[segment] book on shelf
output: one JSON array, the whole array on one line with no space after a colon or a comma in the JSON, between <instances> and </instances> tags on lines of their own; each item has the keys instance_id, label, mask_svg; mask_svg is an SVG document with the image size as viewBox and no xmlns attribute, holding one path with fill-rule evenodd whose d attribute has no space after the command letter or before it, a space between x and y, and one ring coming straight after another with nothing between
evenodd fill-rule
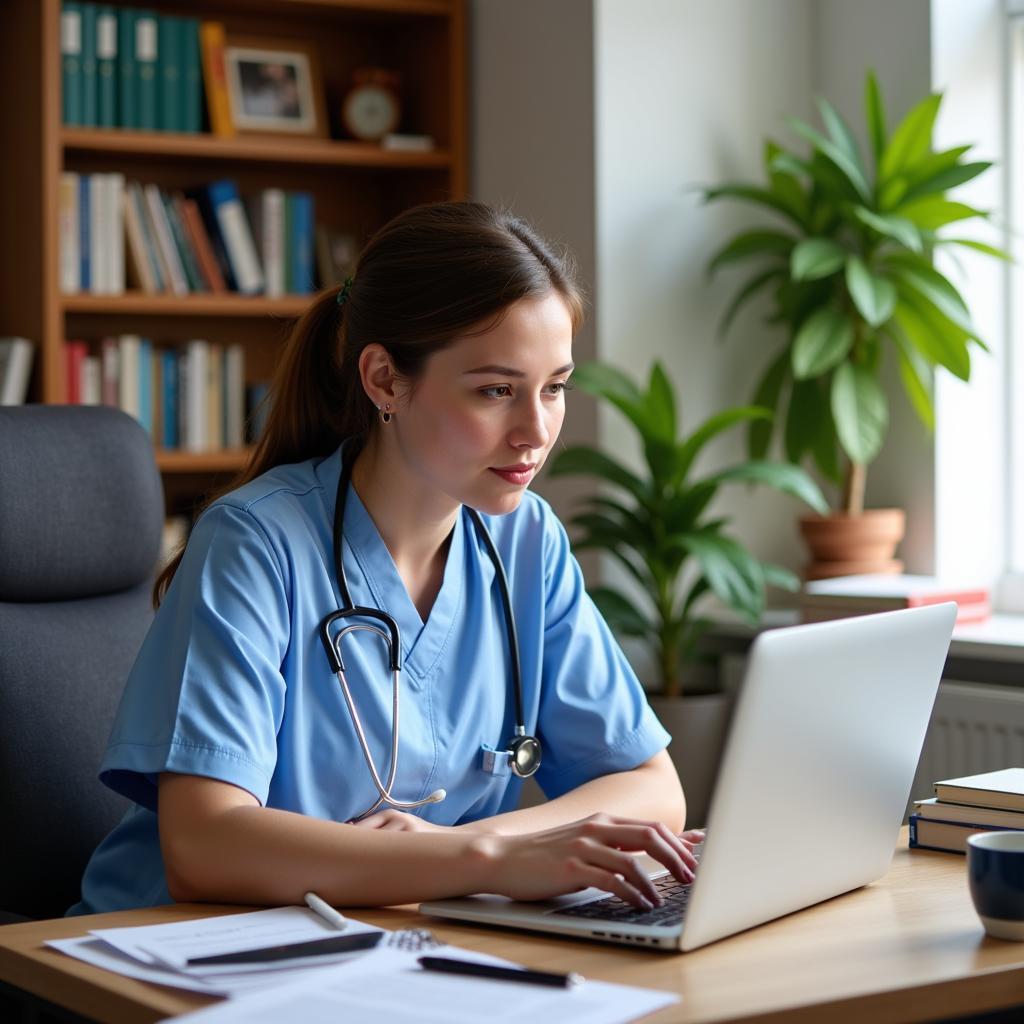
<instances>
[{"instance_id":1,"label":"book on shelf","mask_svg":"<svg viewBox=\"0 0 1024 1024\"><path fill-rule=\"evenodd\" d=\"M212 344L201 338L183 344L161 344L136 334L125 334L91 343L81 339L71 339L64 343L66 378L65 400L72 404L105 404L115 406L136 418L151 435L157 447L201 453L245 446L246 393L244 348L238 344Z\"/></svg>"},{"instance_id":2,"label":"book on shelf","mask_svg":"<svg viewBox=\"0 0 1024 1024\"><path fill-rule=\"evenodd\" d=\"M27 398L35 348L34 344L27 339L19 337L0 337L0 405L7 406L24 404Z\"/></svg>"},{"instance_id":3,"label":"book on shelf","mask_svg":"<svg viewBox=\"0 0 1024 1024\"><path fill-rule=\"evenodd\" d=\"M151 10L74 0L64 0L61 13L62 107L64 125L185 132L201 132L203 83L200 68L200 24L198 18L159 14Z\"/></svg>"},{"instance_id":4,"label":"book on shelf","mask_svg":"<svg viewBox=\"0 0 1024 1024\"><path fill-rule=\"evenodd\" d=\"M934 784L934 791L939 801L979 807L1024 811L1024 767L1012 767L996 771L958 778L939 781Z\"/></svg>"},{"instance_id":5,"label":"book on shelf","mask_svg":"<svg viewBox=\"0 0 1024 1024\"><path fill-rule=\"evenodd\" d=\"M218 22L204 21L199 26L202 78L204 84L211 133L221 137L232 137L236 134L231 112L227 86L225 55L226 39L224 25Z\"/></svg>"},{"instance_id":6,"label":"book on shelf","mask_svg":"<svg viewBox=\"0 0 1024 1024\"><path fill-rule=\"evenodd\" d=\"M1024 810L1018 811L968 805L942 801L935 798L915 802L915 813L922 818L945 821L962 821L968 818L971 823L980 825L1009 828L1024 831Z\"/></svg>"},{"instance_id":7,"label":"book on shelf","mask_svg":"<svg viewBox=\"0 0 1024 1024\"><path fill-rule=\"evenodd\" d=\"M1001 827L964 822L936 820L912 814L909 819L909 847L914 848L931 849L945 852L966 853L968 836L983 832L1008 830Z\"/></svg>"},{"instance_id":8,"label":"book on shelf","mask_svg":"<svg viewBox=\"0 0 1024 1024\"><path fill-rule=\"evenodd\" d=\"M799 601L802 622L814 622L884 611L925 606L953 601L958 605L957 624L982 621L992 613L988 587L920 575L865 574L848 576L805 583Z\"/></svg>"}]
</instances>

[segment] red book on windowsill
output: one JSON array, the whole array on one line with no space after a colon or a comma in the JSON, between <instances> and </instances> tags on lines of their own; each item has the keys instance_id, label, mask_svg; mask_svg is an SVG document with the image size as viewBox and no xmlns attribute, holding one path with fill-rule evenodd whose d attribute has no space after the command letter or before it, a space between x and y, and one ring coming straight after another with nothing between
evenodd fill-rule
<instances>
[{"instance_id":1,"label":"red book on windowsill","mask_svg":"<svg viewBox=\"0 0 1024 1024\"><path fill-rule=\"evenodd\" d=\"M814 622L884 611L924 606L954 601L958 606L957 625L983 621L991 615L990 593L987 587L956 583L930 576L914 575L874 575L868 574L806 582L799 600L802 622Z\"/></svg>"}]
</instances>

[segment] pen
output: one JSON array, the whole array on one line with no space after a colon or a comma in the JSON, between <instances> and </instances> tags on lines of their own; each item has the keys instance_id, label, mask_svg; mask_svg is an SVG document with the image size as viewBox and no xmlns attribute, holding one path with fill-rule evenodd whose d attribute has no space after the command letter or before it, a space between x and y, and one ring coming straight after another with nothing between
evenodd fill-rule
<instances>
[{"instance_id":1,"label":"pen","mask_svg":"<svg viewBox=\"0 0 1024 1024\"><path fill-rule=\"evenodd\" d=\"M328 904L313 891L304 893L304 899L309 908L326 922L332 925L339 931L344 931L348 926L348 921L343 915Z\"/></svg>"},{"instance_id":2,"label":"pen","mask_svg":"<svg viewBox=\"0 0 1024 1024\"><path fill-rule=\"evenodd\" d=\"M575 972L565 974L520 968L498 966L482 963L442 957L425 956L418 958L418 963L426 970L430 970L500 980L544 985L553 987L568 988L581 984L585 979Z\"/></svg>"}]
</instances>

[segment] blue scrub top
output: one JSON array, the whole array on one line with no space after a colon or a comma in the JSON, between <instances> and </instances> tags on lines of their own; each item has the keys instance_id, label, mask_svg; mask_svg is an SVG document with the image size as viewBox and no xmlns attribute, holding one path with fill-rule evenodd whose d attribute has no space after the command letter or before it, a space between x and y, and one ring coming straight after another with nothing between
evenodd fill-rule
<instances>
[{"instance_id":1,"label":"blue scrub top","mask_svg":"<svg viewBox=\"0 0 1024 1024\"><path fill-rule=\"evenodd\" d=\"M324 616L341 605L333 568L332 524L342 453L276 468L213 503L196 522L182 561L130 673L100 773L101 780L136 804L94 853L83 879L83 900L68 913L91 913L170 903L160 848L156 812L159 773L166 771L214 778L244 788L264 805L342 822L362 813L377 798L339 683L330 668L317 631ZM483 752L506 747L516 722L501 594L487 550L464 510L454 526L442 586L426 623L422 621L372 520L353 489L345 507L343 560L354 605L383 608L399 622L403 655L400 744L394 795L403 800L420 799L442 786L448 797L414 813L447 826L491 816L516 808L522 783L504 767L488 773ZM643 690L588 595L564 529L544 500L528 491L517 510L505 516L483 516L506 570L519 638L526 729L543 742L543 761L536 778L550 799L597 777L637 767L670 741L647 704ZM359 630L342 641L346 674L379 773L385 778L391 750L392 681L383 640Z\"/></svg>"}]
</instances>

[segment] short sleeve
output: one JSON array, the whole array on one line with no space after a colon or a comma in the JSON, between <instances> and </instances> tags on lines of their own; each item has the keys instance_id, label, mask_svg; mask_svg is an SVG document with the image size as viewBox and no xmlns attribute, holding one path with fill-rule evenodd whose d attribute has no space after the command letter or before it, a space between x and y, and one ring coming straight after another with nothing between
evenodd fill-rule
<instances>
[{"instance_id":1,"label":"short sleeve","mask_svg":"<svg viewBox=\"0 0 1024 1024\"><path fill-rule=\"evenodd\" d=\"M544 549L545 605L543 675L538 733L543 745L543 760L536 779L549 798L555 798L599 776L638 767L668 745L670 738L650 708L643 689L599 611L585 591L583 578L562 523L547 509Z\"/></svg>"},{"instance_id":2,"label":"short sleeve","mask_svg":"<svg viewBox=\"0 0 1024 1024\"><path fill-rule=\"evenodd\" d=\"M195 526L181 562L129 676L100 774L102 782L143 806L155 810L157 777L163 771L205 776L238 785L265 803L277 757L276 737L284 714L286 685L281 670L290 635L288 587L277 556L260 524L246 510L220 503L207 510Z\"/></svg>"}]
</instances>

